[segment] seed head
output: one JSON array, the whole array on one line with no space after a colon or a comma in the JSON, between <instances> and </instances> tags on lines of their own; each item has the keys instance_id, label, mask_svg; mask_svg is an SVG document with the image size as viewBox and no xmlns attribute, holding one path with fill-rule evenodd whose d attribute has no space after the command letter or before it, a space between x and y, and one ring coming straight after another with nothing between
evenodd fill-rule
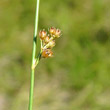
<instances>
[{"instance_id":1,"label":"seed head","mask_svg":"<svg viewBox=\"0 0 110 110\"><path fill-rule=\"evenodd\" d=\"M52 57L53 53L51 50L52 49L44 49L42 53L42 57L45 58Z\"/></svg>"},{"instance_id":2,"label":"seed head","mask_svg":"<svg viewBox=\"0 0 110 110\"><path fill-rule=\"evenodd\" d=\"M43 30L39 32L39 36L41 40L41 49L42 51L41 56L44 58L52 57L53 53L51 50L55 45L55 38L59 38L61 35L61 31L60 30L53 27L52 27L48 30L49 34L47 36L47 32L44 30Z\"/></svg>"},{"instance_id":3,"label":"seed head","mask_svg":"<svg viewBox=\"0 0 110 110\"><path fill-rule=\"evenodd\" d=\"M39 36L41 40L42 38L42 40L46 37L47 33L45 30L43 30L39 32Z\"/></svg>"}]
</instances>

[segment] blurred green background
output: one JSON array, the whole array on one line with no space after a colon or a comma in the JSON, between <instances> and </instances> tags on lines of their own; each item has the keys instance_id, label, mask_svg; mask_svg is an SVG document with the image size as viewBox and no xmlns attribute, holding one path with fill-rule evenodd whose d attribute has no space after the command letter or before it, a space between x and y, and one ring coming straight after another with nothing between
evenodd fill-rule
<instances>
[{"instance_id":1,"label":"blurred green background","mask_svg":"<svg viewBox=\"0 0 110 110\"><path fill-rule=\"evenodd\" d=\"M36 70L35 77L35 82L34 99L33 110L110 110L110 0L41 0L40 5L39 30L44 28L47 29L52 26L62 29L62 37L57 40L57 44L54 50L54 57L49 59L45 59L41 60ZM0 0L0 110L28 110L30 79L31 58L32 48L32 44L34 27L35 9L36 0ZM37 47L37 51L39 50Z\"/></svg>"}]
</instances>

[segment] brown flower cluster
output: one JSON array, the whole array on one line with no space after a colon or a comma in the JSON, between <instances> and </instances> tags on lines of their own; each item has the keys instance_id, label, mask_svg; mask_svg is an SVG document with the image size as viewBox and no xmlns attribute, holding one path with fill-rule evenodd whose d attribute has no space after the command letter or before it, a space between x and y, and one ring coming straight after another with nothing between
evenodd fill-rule
<instances>
[{"instance_id":1,"label":"brown flower cluster","mask_svg":"<svg viewBox=\"0 0 110 110\"><path fill-rule=\"evenodd\" d=\"M41 42L42 56L44 58L52 57L53 55L52 49L55 45L55 39L60 37L61 35L61 31L60 30L53 27L51 27L48 32L48 33L44 30L43 30L39 32L39 37L40 37L42 44Z\"/></svg>"}]
</instances>

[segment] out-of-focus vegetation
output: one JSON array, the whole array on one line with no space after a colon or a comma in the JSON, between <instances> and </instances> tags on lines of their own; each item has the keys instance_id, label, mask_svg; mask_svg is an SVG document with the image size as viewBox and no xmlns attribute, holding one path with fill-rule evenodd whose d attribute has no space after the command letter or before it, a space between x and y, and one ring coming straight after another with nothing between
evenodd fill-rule
<instances>
[{"instance_id":1,"label":"out-of-focus vegetation","mask_svg":"<svg viewBox=\"0 0 110 110\"><path fill-rule=\"evenodd\" d=\"M110 110L110 0L41 0L40 4L40 8L39 29L46 28L53 26L58 27L62 30L63 36L57 41L57 45L54 49L54 58L47 59L43 59L40 63L36 69L35 80L34 103L34 110ZM36 0L0 0L0 110L27 110L28 106L29 95L30 77L31 56L32 48L32 44L34 25L35 4Z\"/></svg>"}]
</instances>

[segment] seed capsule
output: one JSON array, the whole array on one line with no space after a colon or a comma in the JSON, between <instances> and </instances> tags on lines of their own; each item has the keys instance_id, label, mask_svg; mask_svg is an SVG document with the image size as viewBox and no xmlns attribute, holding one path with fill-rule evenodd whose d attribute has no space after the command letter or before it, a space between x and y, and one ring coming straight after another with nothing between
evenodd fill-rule
<instances>
[{"instance_id":1,"label":"seed capsule","mask_svg":"<svg viewBox=\"0 0 110 110\"><path fill-rule=\"evenodd\" d=\"M61 30L57 29L55 33L55 37L58 38L59 38L61 34Z\"/></svg>"},{"instance_id":2,"label":"seed capsule","mask_svg":"<svg viewBox=\"0 0 110 110\"><path fill-rule=\"evenodd\" d=\"M50 39L49 40L49 36L46 36L44 40L45 43L47 44L48 43Z\"/></svg>"},{"instance_id":3,"label":"seed capsule","mask_svg":"<svg viewBox=\"0 0 110 110\"><path fill-rule=\"evenodd\" d=\"M53 35L55 34L56 30L56 28L52 27L49 29L49 33Z\"/></svg>"},{"instance_id":4,"label":"seed capsule","mask_svg":"<svg viewBox=\"0 0 110 110\"><path fill-rule=\"evenodd\" d=\"M43 31L41 31L39 32L39 36L42 40L46 37L47 33L44 29Z\"/></svg>"},{"instance_id":5,"label":"seed capsule","mask_svg":"<svg viewBox=\"0 0 110 110\"><path fill-rule=\"evenodd\" d=\"M46 49L50 49L54 47L55 45L55 41L51 40L53 41L49 41L49 43L44 46L43 49L45 50Z\"/></svg>"},{"instance_id":6,"label":"seed capsule","mask_svg":"<svg viewBox=\"0 0 110 110\"><path fill-rule=\"evenodd\" d=\"M54 42L53 40L49 42L48 47L49 48L53 48L55 45L55 40Z\"/></svg>"},{"instance_id":7,"label":"seed capsule","mask_svg":"<svg viewBox=\"0 0 110 110\"><path fill-rule=\"evenodd\" d=\"M42 57L45 58L52 57L53 53L51 50L52 49L44 49L42 53Z\"/></svg>"}]
</instances>

